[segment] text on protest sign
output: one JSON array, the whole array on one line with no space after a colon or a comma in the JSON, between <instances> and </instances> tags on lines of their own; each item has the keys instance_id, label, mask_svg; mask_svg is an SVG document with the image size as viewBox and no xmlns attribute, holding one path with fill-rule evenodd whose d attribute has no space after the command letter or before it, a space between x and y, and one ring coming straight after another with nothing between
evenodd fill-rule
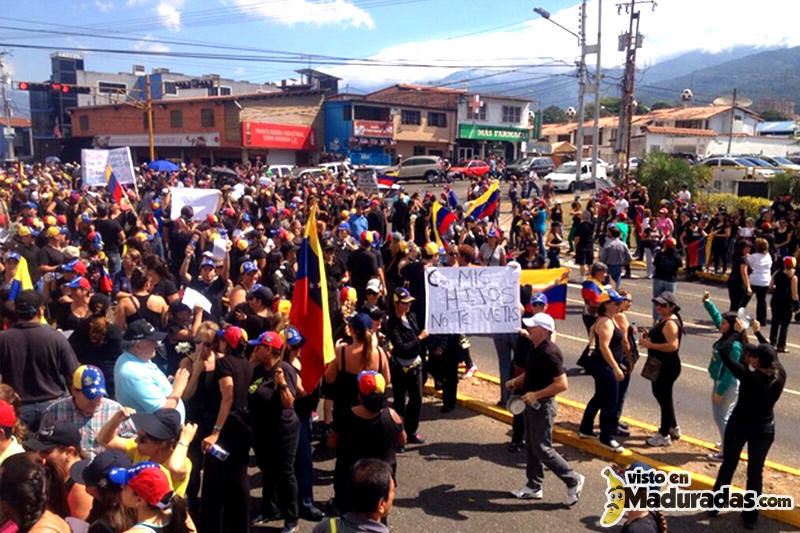
<instances>
[{"instance_id":1,"label":"text on protest sign","mask_svg":"<svg viewBox=\"0 0 800 533\"><path fill-rule=\"evenodd\" d=\"M434 267L425 270L426 288L426 327L430 334L452 334L456 333L473 334L514 333L520 329L520 300L519 279L520 271L511 267Z\"/></svg>"},{"instance_id":2,"label":"text on protest sign","mask_svg":"<svg viewBox=\"0 0 800 533\"><path fill-rule=\"evenodd\" d=\"M84 186L106 186L106 167L110 164L118 183L123 184L134 183L134 173L131 155L129 147L124 147L110 150L94 149L82 149L81 156L82 177Z\"/></svg>"}]
</instances>

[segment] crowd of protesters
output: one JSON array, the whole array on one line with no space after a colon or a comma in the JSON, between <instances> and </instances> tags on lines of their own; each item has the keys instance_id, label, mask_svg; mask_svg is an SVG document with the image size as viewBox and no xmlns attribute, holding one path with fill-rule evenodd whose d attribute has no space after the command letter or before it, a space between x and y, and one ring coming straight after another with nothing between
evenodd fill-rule
<instances>
[{"instance_id":1,"label":"crowd of protesters","mask_svg":"<svg viewBox=\"0 0 800 533\"><path fill-rule=\"evenodd\" d=\"M687 246L708 233L714 237L712 267L734 265L730 278L743 283L744 296L737 292L736 309L771 286L787 287L796 307L797 283L793 262L772 275L766 257L774 252L792 256L795 245L780 239L794 232L782 216L775 225L769 211L755 224L718 212L698 226L687 193L651 214L646 189L633 183L625 190L600 193L586 205L571 205L572 229L563 235L564 212L545 182L541 199L526 180L523 194L513 198L513 217L507 233L498 226L499 209L482 219L468 216L446 184L441 202L452 207L455 221L439 236L431 219L435 193L367 194L348 175L328 173L312 180L275 176L264 167L243 166L225 173L190 165L168 174L137 168L136 179L120 200L103 189L83 188L78 165L47 164L0 170L0 223L4 236L0 294L0 376L1 512L20 532L88 527L92 531L247 531L251 525L281 520L287 533L297 532L299 518L321 522L316 530L384 531L394 492L398 453L426 441L420 431L423 384L430 375L443 394L442 413L454 409L460 364L470 377L476 370L465 335L429 335L425 322L425 268L431 266L502 266L514 262L525 269L558 267L570 248L583 273L619 288L634 256L647 258L653 279L657 324L640 345L663 362L652 388L662 410L659 446L678 430L670 391L681 370L677 352L683 328L672 293ZM552 448L550 437L558 393L567 388L563 360L542 295L523 287L523 335L497 335L494 340L501 361L502 405L517 391L528 407L515 423L513 449L527 446L529 483L514 496L540 499L544 465L564 481L570 506L578 501L584 481ZM627 380L635 362L634 332L624 318L625 292L606 287L583 319L601 357L589 363L598 388L592 409L600 412L601 441L615 450ZM317 383L303 383L299 354L306 340L289 318L305 224L312 209L316 211L326 276L330 325L336 354ZM782 386L778 360L747 345L769 378L753 378L721 347L715 352L751 395L764 387L775 401ZM323 511L315 505L312 442L316 437L335 451L334 498ZM200 218L189 204L173 210L171 189L178 187L218 189L222 199L215 210ZM725 473L747 439L758 439L766 457L764 429L755 437L724 437ZM262 499L251 510L248 468L251 449L262 477ZM470 182L466 200L478 198L491 186L488 178ZM751 271L746 259L751 242L764 256ZM753 409L736 404L730 420L745 421ZM787 319L781 318L771 340L785 343ZM767 425L772 405L761 401L761 421ZM592 434L593 417L589 408L581 430ZM9 495L7 479L24 487ZM595 244L605 265L595 264ZM185 295L200 293L191 307Z\"/></svg>"}]
</instances>

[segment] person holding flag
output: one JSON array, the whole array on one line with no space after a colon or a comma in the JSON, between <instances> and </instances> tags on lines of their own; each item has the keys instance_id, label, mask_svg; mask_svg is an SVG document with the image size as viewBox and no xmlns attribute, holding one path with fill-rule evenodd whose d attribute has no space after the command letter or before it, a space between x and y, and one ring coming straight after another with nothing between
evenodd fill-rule
<instances>
[{"instance_id":1,"label":"person holding flag","mask_svg":"<svg viewBox=\"0 0 800 533\"><path fill-rule=\"evenodd\" d=\"M16 252L11 252L6 255L4 262L4 281L3 285L8 287L8 294L5 300L13 301L21 291L33 288L27 265L26 259Z\"/></svg>"},{"instance_id":2,"label":"person holding flag","mask_svg":"<svg viewBox=\"0 0 800 533\"><path fill-rule=\"evenodd\" d=\"M456 218L452 211L438 202L434 202L432 206L432 216L431 220L436 244L440 248L444 248L443 238L456 220Z\"/></svg>"},{"instance_id":3,"label":"person holding flag","mask_svg":"<svg viewBox=\"0 0 800 533\"><path fill-rule=\"evenodd\" d=\"M465 216L471 216L478 220L485 218L495 218L499 215L500 197L499 182L494 179L486 191L473 201L467 203L467 207L465 211Z\"/></svg>"}]
</instances>

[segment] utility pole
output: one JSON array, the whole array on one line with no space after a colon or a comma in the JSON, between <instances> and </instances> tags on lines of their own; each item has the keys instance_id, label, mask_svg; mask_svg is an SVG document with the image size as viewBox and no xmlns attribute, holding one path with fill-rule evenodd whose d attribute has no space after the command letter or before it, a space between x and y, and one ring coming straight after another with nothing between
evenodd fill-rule
<instances>
[{"instance_id":1,"label":"utility pole","mask_svg":"<svg viewBox=\"0 0 800 533\"><path fill-rule=\"evenodd\" d=\"M3 130L3 134L7 142L8 147L7 156L10 159L16 159L14 143L15 135L14 130L11 124L11 118L12 112L7 86L10 86L10 78L5 75L5 65L2 59L8 52L0 52L0 82L2 85L2 97L6 124Z\"/></svg>"},{"instance_id":2,"label":"utility pole","mask_svg":"<svg viewBox=\"0 0 800 533\"><path fill-rule=\"evenodd\" d=\"M151 87L150 76L146 74L145 77L145 111L147 115L149 150L150 161L155 161L154 131Z\"/></svg>"},{"instance_id":3,"label":"utility pole","mask_svg":"<svg viewBox=\"0 0 800 533\"><path fill-rule=\"evenodd\" d=\"M737 98L737 89L734 87L733 92L731 106L731 117L729 127L729 133L727 149L726 155L731 153L731 149L733 133L733 129L735 114L735 110Z\"/></svg>"},{"instance_id":4,"label":"utility pole","mask_svg":"<svg viewBox=\"0 0 800 533\"><path fill-rule=\"evenodd\" d=\"M634 91L636 68L636 50L642 46L643 37L639 32L640 12L636 10L637 4L652 4L653 10L657 4L652 0L630 0L630 2L616 4L620 14L623 9L630 15L628 33L620 35L619 46L619 51L626 51L625 72L622 84L622 98L620 110L616 151L619 157L624 157L624 164L623 181L627 182L629 178L630 153L631 149L632 119L635 109Z\"/></svg>"},{"instance_id":5,"label":"utility pole","mask_svg":"<svg viewBox=\"0 0 800 533\"><path fill-rule=\"evenodd\" d=\"M580 13L579 44L581 53L578 68L578 82L579 86L578 99L576 143L576 190L580 190L581 179L582 175L583 146L584 136L584 98L586 87L586 62L585 60L587 51L586 42L586 0L583 0L580 9Z\"/></svg>"},{"instance_id":6,"label":"utility pole","mask_svg":"<svg viewBox=\"0 0 800 533\"><path fill-rule=\"evenodd\" d=\"M596 53L596 67L594 89L594 99L595 103L594 110L594 122L592 136L592 160L591 173L592 181L596 183L599 145L599 123L601 103L600 91L602 79L601 68L601 31L602 9L602 0L598 0L598 16L597 39L596 50L593 51Z\"/></svg>"}]
</instances>

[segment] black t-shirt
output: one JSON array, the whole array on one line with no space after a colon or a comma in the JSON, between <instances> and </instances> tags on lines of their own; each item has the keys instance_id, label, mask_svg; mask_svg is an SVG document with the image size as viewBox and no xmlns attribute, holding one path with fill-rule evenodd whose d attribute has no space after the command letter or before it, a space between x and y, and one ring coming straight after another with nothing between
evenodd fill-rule
<instances>
[{"instance_id":1,"label":"black t-shirt","mask_svg":"<svg viewBox=\"0 0 800 533\"><path fill-rule=\"evenodd\" d=\"M59 266L65 262L64 254L60 251L48 245L40 249L38 253L37 262L39 266Z\"/></svg>"},{"instance_id":2,"label":"black t-shirt","mask_svg":"<svg viewBox=\"0 0 800 533\"><path fill-rule=\"evenodd\" d=\"M121 245L120 234L123 230L121 225L116 219L103 219L95 221L95 228L101 235L103 241L104 249L107 254L119 254Z\"/></svg>"},{"instance_id":3,"label":"black t-shirt","mask_svg":"<svg viewBox=\"0 0 800 533\"><path fill-rule=\"evenodd\" d=\"M653 261L654 265L654 278L665 281L674 282L677 280L677 273L682 265L682 260L680 255L674 250L666 250L658 251Z\"/></svg>"},{"instance_id":4,"label":"black t-shirt","mask_svg":"<svg viewBox=\"0 0 800 533\"><path fill-rule=\"evenodd\" d=\"M378 275L379 271L378 264L374 254L369 250L361 248L352 253L348 259L347 264L347 269L350 273L351 283L356 290L358 294L359 301L363 301L365 289L369 279Z\"/></svg>"},{"instance_id":5,"label":"black t-shirt","mask_svg":"<svg viewBox=\"0 0 800 533\"><path fill-rule=\"evenodd\" d=\"M176 284L171 280L167 278L161 278L157 284L152 288L151 294L160 296L166 300L171 296L179 292L178 291Z\"/></svg>"},{"instance_id":6,"label":"black t-shirt","mask_svg":"<svg viewBox=\"0 0 800 533\"><path fill-rule=\"evenodd\" d=\"M578 247L584 250L593 248L594 224L588 221L582 221L577 225L574 237L579 238Z\"/></svg>"},{"instance_id":7,"label":"black t-shirt","mask_svg":"<svg viewBox=\"0 0 800 533\"><path fill-rule=\"evenodd\" d=\"M545 267L544 261L541 256L537 254L533 259L529 259L525 253L518 255L515 260L520 264L522 269L541 269Z\"/></svg>"},{"instance_id":8,"label":"black t-shirt","mask_svg":"<svg viewBox=\"0 0 800 533\"><path fill-rule=\"evenodd\" d=\"M622 532L627 533L660 533L661 531L658 520L657 521L653 512L650 512L645 516L634 520L623 525Z\"/></svg>"},{"instance_id":9,"label":"black t-shirt","mask_svg":"<svg viewBox=\"0 0 800 533\"><path fill-rule=\"evenodd\" d=\"M563 360L563 356L561 351L556 344L552 343L549 339L543 341L537 346L532 345L525 362L525 368L526 372L525 376L524 391L529 392L541 390L552 384L555 378L564 373Z\"/></svg>"},{"instance_id":10,"label":"black t-shirt","mask_svg":"<svg viewBox=\"0 0 800 533\"><path fill-rule=\"evenodd\" d=\"M33 282L39 279L38 266L38 260L39 248L34 245L29 247L20 243L15 247L15 251L25 258L27 263L29 274Z\"/></svg>"},{"instance_id":11,"label":"black t-shirt","mask_svg":"<svg viewBox=\"0 0 800 533\"><path fill-rule=\"evenodd\" d=\"M281 405L280 394L276 389L274 378L274 368L269 370L265 369L262 364L253 370L252 382L249 388L248 404L253 423L253 428L256 433L263 432L270 432L293 425L298 423L298 417L293 407L285 408ZM280 364L284 371L284 375L289 389L296 397L296 390L297 375L295 369L288 363L281 360Z\"/></svg>"},{"instance_id":12,"label":"black t-shirt","mask_svg":"<svg viewBox=\"0 0 800 533\"><path fill-rule=\"evenodd\" d=\"M187 285L204 296L212 303L210 313L204 312L204 320L210 319L216 322L218 322L222 315L222 297L225 293L228 286L226 280L219 276L209 283L206 283L199 279L194 279Z\"/></svg>"},{"instance_id":13,"label":"black t-shirt","mask_svg":"<svg viewBox=\"0 0 800 533\"><path fill-rule=\"evenodd\" d=\"M243 418L248 406L248 392L251 381L252 381L253 369L247 358L233 355L228 355L217 360L215 368L215 379L218 381L225 377L233 377L233 402L231 408L231 413Z\"/></svg>"}]
</instances>

